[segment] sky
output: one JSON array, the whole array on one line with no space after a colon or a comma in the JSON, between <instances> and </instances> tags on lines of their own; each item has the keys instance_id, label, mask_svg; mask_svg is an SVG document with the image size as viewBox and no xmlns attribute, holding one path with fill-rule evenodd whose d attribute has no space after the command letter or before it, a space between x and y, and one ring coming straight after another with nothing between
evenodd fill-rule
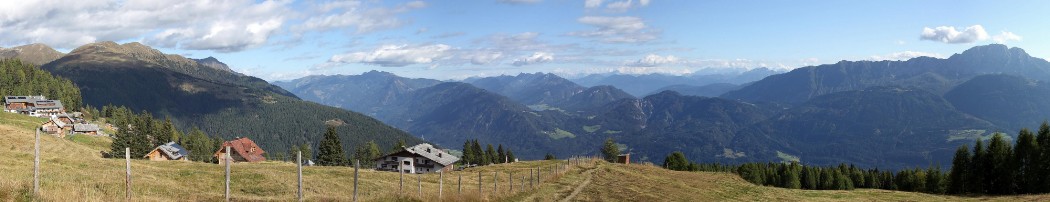
<instances>
[{"instance_id":1,"label":"sky","mask_svg":"<svg viewBox=\"0 0 1050 202\"><path fill-rule=\"evenodd\" d=\"M1033 56L1050 59L1050 24L1044 21L1050 1L924 1L902 0L876 1L760 1L626 0L496 0L444 1L352 0L348 1L288 0L75 0L67 1L25 0L0 2L0 48L43 42L65 53L85 44L102 41L139 42L168 53L193 58L215 57L238 72L272 81L293 79L311 75L358 74L373 70L392 72L401 76L444 80L538 72L548 72L571 78L598 73L641 74L657 73L678 75L704 72L708 70L768 68L785 70L846 60L903 60L920 56L945 58L974 46L997 43L1023 48Z\"/></svg>"}]
</instances>

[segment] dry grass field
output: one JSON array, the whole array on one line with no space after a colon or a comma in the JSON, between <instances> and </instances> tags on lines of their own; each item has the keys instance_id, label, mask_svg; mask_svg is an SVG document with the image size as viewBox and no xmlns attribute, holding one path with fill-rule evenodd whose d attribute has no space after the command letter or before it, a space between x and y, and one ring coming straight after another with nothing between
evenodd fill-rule
<instances>
[{"instance_id":1,"label":"dry grass field","mask_svg":"<svg viewBox=\"0 0 1050 202\"><path fill-rule=\"evenodd\" d=\"M955 197L880 190L824 191L793 190L752 185L734 175L726 173L678 172L645 165L617 165L597 162L573 167L560 175L544 175L545 182L530 187L528 182L522 187L522 176L529 176L529 169L549 168L565 161L531 161L474 168L445 174L441 200L447 201L735 201L1045 201L1050 199L1047 195L999 197ZM108 149L109 142L106 138L80 137L62 139L42 134L41 183L41 195L37 197L32 195L33 126L44 120L0 112L0 201L121 201L124 196L124 159L102 159L99 151ZM223 167L215 164L188 162L154 162L142 160L132 160L133 198L138 201L223 201ZM232 164L232 198L236 201L296 201L296 165L277 161L253 164ZM399 192L399 174L391 172L381 172L361 169L360 174L359 200L364 201L438 201L439 174L405 175L404 185ZM346 167L304 167L305 198L309 201L351 201L353 194L353 169ZM498 191L493 193L493 174L498 171ZM482 195L478 191L478 173L482 174L481 185ZM462 193L457 185L462 174ZM513 177L513 192L510 182Z\"/></svg>"}]
</instances>

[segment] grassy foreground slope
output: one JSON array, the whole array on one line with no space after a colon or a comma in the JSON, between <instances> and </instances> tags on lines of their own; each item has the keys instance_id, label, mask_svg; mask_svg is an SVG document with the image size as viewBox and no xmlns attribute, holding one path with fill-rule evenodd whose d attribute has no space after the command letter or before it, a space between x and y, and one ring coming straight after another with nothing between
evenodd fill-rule
<instances>
[{"instance_id":1,"label":"grassy foreground slope","mask_svg":"<svg viewBox=\"0 0 1050 202\"><path fill-rule=\"evenodd\" d=\"M444 201L605 201L956 201L1050 201L1050 195L969 198L880 190L825 191L794 190L752 185L731 173L687 172L671 171L648 165L618 165L603 163L591 164L575 167L562 175L544 175L545 183L532 187L520 181L533 168L548 168L559 161L533 161L482 167L448 173L444 177ZM108 148L109 141L105 138L82 137L62 139L42 134L41 183L41 198L32 198L33 126L45 120L0 112L0 201L121 201L124 195L124 159L103 159L98 152ZM223 197L223 169L220 165L190 162L156 162L132 160L133 194L136 201L221 201ZM294 164L279 162L266 162L255 164L233 164L231 193L235 201L295 201L296 177ZM418 175L423 183L416 184L416 175L405 175L404 191L398 191L398 173L361 170L359 196L362 201L406 201L437 200L438 174ZM345 167L305 167L304 171L305 193L307 201L351 201L353 186L353 170ZM492 195L494 171L499 171L498 192ZM483 197L478 194L478 172L482 173ZM463 194L458 194L457 182L462 174ZM510 178L514 179L514 190L507 184ZM422 187L422 197L417 197L419 187Z\"/></svg>"}]
</instances>

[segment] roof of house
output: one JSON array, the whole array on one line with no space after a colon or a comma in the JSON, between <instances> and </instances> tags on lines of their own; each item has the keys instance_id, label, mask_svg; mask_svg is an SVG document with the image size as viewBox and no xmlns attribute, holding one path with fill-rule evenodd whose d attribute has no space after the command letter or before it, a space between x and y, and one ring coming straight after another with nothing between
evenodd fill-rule
<instances>
[{"instance_id":1,"label":"roof of house","mask_svg":"<svg viewBox=\"0 0 1050 202\"><path fill-rule=\"evenodd\" d=\"M95 124L73 124L73 130L76 132L88 132L97 131L99 130L99 126Z\"/></svg>"},{"instance_id":2,"label":"roof of house","mask_svg":"<svg viewBox=\"0 0 1050 202\"><path fill-rule=\"evenodd\" d=\"M35 107L38 109L59 109L63 108L63 103L59 100L39 100L35 102Z\"/></svg>"},{"instance_id":3,"label":"roof of house","mask_svg":"<svg viewBox=\"0 0 1050 202\"><path fill-rule=\"evenodd\" d=\"M245 158L248 162L252 162L265 161L265 157L262 155L266 152L258 146L255 142L245 137L239 137L233 140L223 142L222 147L214 154L217 156L224 151L227 146L231 147L233 150L233 152ZM255 148L254 153L251 148Z\"/></svg>"},{"instance_id":4,"label":"roof of house","mask_svg":"<svg viewBox=\"0 0 1050 202\"><path fill-rule=\"evenodd\" d=\"M426 143L422 143L411 147L404 148L403 150L392 153L384 156L384 157L396 154L403 152L407 152L413 154L421 156L430 160L446 166L454 163L460 160L459 158L446 152L443 150L435 148L434 146Z\"/></svg>"},{"instance_id":5,"label":"roof of house","mask_svg":"<svg viewBox=\"0 0 1050 202\"><path fill-rule=\"evenodd\" d=\"M163 145L158 146L155 150L159 150L163 154L169 157L169 159L180 159L185 157L189 155L188 151L184 148L174 142L170 142ZM148 154L145 156L144 157L148 157Z\"/></svg>"},{"instance_id":6,"label":"roof of house","mask_svg":"<svg viewBox=\"0 0 1050 202\"><path fill-rule=\"evenodd\" d=\"M26 103L33 102L41 100L46 100L45 96L39 95L41 96L6 96L5 98L5 102L6 104L15 103Z\"/></svg>"},{"instance_id":7,"label":"roof of house","mask_svg":"<svg viewBox=\"0 0 1050 202\"><path fill-rule=\"evenodd\" d=\"M50 121L55 123L58 127L60 127L64 128L67 124L64 122L60 120L55 116L51 116L53 117L50 117Z\"/></svg>"}]
</instances>

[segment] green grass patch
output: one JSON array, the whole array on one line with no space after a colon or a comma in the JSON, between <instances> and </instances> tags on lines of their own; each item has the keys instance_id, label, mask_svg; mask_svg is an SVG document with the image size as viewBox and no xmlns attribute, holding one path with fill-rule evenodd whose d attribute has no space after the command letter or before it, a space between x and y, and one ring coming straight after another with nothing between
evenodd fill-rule
<instances>
[{"instance_id":1,"label":"green grass patch","mask_svg":"<svg viewBox=\"0 0 1050 202\"><path fill-rule=\"evenodd\" d=\"M570 132L563 130L559 128L556 128L554 132L547 132L549 137L556 140L558 139L567 138L574 138L577 136L576 135Z\"/></svg>"},{"instance_id":2,"label":"green grass patch","mask_svg":"<svg viewBox=\"0 0 1050 202\"><path fill-rule=\"evenodd\" d=\"M591 126L583 126L583 130L589 133L592 133L600 129L601 129L601 125L595 125Z\"/></svg>"},{"instance_id":3,"label":"green grass patch","mask_svg":"<svg viewBox=\"0 0 1050 202\"><path fill-rule=\"evenodd\" d=\"M87 135L77 134L75 135L70 135L66 136L66 139L78 144L84 145L89 147L93 149L104 150L109 150L112 142L111 138L106 137L94 136Z\"/></svg>"},{"instance_id":4,"label":"green grass patch","mask_svg":"<svg viewBox=\"0 0 1050 202\"><path fill-rule=\"evenodd\" d=\"M777 157L781 159L782 162L801 162L799 157L785 153L781 152L782 151L777 151Z\"/></svg>"},{"instance_id":5,"label":"green grass patch","mask_svg":"<svg viewBox=\"0 0 1050 202\"><path fill-rule=\"evenodd\" d=\"M20 114L5 112L0 112L0 125L7 125L16 126L20 128L26 129L31 131L37 128L42 124L48 120L45 118L32 117L30 116Z\"/></svg>"}]
</instances>

